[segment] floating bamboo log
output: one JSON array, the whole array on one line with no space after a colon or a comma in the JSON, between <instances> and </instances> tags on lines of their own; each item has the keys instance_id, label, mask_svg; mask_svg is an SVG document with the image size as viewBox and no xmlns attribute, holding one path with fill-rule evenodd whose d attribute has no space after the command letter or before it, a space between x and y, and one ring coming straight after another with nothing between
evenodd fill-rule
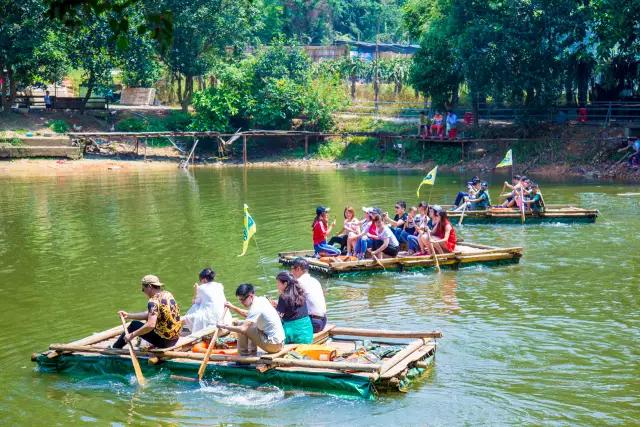
<instances>
[{"instance_id":1,"label":"floating bamboo log","mask_svg":"<svg viewBox=\"0 0 640 427\"><path fill-rule=\"evenodd\" d=\"M337 335L350 336L369 337L392 338L441 338L443 335L441 331L393 331L389 330L367 329L340 327L335 327L329 332L331 336Z\"/></svg>"}]
</instances>

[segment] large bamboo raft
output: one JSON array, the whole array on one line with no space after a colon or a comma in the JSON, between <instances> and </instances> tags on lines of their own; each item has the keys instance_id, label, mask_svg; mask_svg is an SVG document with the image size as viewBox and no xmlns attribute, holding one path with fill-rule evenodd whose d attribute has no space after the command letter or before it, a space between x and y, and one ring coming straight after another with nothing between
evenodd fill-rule
<instances>
[{"instance_id":1,"label":"large bamboo raft","mask_svg":"<svg viewBox=\"0 0 640 427\"><path fill-rule=\"evenodd\" d=\"M525 211L525 224L556 223L594 223L599 213L598 209L588 209L566 205L547 205L543 212L535 213L529 210ZM468 210L464 213L463 224L482 224L486 223L509 224L522 224L522 215L520 210L515 208L497 208L493 207L486 210ZM452 223L457 224L462 212L453 212L453 206L442 206L448 210L448 215Z\"/></svg>"},{"instance_id":2,"label":"large bamboo raft","mask_svg":"<svg viewBox=\"0 0 640 427\"><path fill-rule=\"evenodd\" d=\"M220 354L224 349L210 355L205 374L205 380L217 380L252 386L271 385L287 389L302 390L344 396L374 398L379 391L406 391L407 385L427 372L434 360L436 349L436 338L443 337L440 331L399 331L358 329L328 325L324 330L314 335L314 344L322 344L336 350L337 360L331 361L309 360L290 357L299 345L293 344L285 345L281 352L271 354L259 352L257 356L243 357L232 354ZM132 363L127 349L115 349L109 348L123 329L119 326L69 343L61 344L51 344L48 351L32 355L40 370L46 372L69 372L121 374L132 374ZM173 374L195 378L205 355L189 351L194 344L215 331L214 326L195 335L181 338L177 345L168 349L149 349L137 348L136 352L146 376L158 370L168 370ZM371 354L368 349L376 349Z\"/></svg>"},{"instance_id":3,"label":"large bamboo raft","mask_svg":"<svg viewBox=\"0 0 640 427\"><path fill-rule=\"evenodd\" d=\"M313 257L313 251L293 251L279 253L279 262L284 265L290 265L296 257L303 257L308 261L310 271L327 276L358 272L375 272L392 270L399 271L420 268L430 268L435 267L436 261L433 256L401 256L376 260L370 259L355 261L322 260ZM518 263L524 250L520 247L511 247L505 248L476 244L467 242L457 244L454 252L437 256L439 267L456 268L472 264L486 264L493 265L513 263Z\"/></svg>"}]
</instances>

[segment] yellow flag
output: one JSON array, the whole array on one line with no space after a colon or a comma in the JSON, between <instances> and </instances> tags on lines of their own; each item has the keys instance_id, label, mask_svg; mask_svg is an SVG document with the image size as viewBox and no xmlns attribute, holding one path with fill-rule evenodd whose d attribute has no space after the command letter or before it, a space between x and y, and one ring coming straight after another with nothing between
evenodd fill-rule
<instances>
[{"instance_id":1,"label":"yellow flag","mask_svg":"<svg viewBox=\"0 0 640 427\"><path fill-rule=\"evenodd\" d=\"M256 231L256 224L251 216L248 211L248 206L244 203L244 211L243 234L243 248L242 253L238 256L244 256L248 248L249 241Z\"/></svg>"},{"instance_id":2,"label":"yellow flag","mask_svg":"<svg viewBox=\"0 0 640 427\"><path fill-rule=\"evenodd\" d=\"M501 162L500 161L496 167L497 168L512 166L512 151L513 150L509 149L504 158Z\"/></svg>"},{"instance_id":3,"label":"yellow flag","mask_svg":"<svg viewBox=\"0 0 640 427\"><path fill-rule=\"evenodd\" d=\"M423 179L420 184L417 190L417 197L420 197L419 193L421 186L425 184L430 185L434 185L436 177L437 171L438 166L436 165Z\"/></svg>"}]
</instances>

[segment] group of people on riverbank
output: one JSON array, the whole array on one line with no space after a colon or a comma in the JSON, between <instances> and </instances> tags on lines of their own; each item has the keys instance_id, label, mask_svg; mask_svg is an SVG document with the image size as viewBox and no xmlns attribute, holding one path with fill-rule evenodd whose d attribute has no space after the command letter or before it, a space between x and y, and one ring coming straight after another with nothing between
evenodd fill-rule
<instances>
[{"instance_id":1,"label":"group of people on riverbank","mask_svg":"<svg viewBox=\"0 0 640 427\"><path fill-rule=\"evenodd\" d=\"M288 343L307 344L313 342L313 334L323 330L327 322L327 311L324 292L320 283L308 274L308 262L303 258L294 259L290 271L281 271L275 279L279 297L277 301L257 295L254 285L246 283L239 285L235 292L241 307L235 305L226 300L223 285L215 281L215 272L210 268L206 268L199 273L199 282L195 284L192 305L185 315L181 316L179 305L156 275L145 275L141 281L142 291L148 299L147 311L135 313L117 312L123 318L132 320L127 329L113 344L113 348L121 348L138 336L159 349L175 346L181 335L192 334L216 325L220 330L235 332L237 336L238 352L241 356L255 355L258 347L267 352L276 352ZM229 309L245 319L233 323Z\"/></svg>"},{"instance_id":2,"label":"group of people on riverbank","mask_svg":"<svg viewBox=\"0 0 640 427\"><path fill-rule=\"evenodd\" d=\"M457 135L457 127L458 117L452 110L448 110L445 116L436 110L432 117L425 113L425 111L421 111L419 115L419 137L421 138L438 137L444 140L445 132L449 139L455 139Z\"/></svg>"},{"instance_id":3,"label":"group of people on riverbank","mask_svg":"<svg viewBox=\"0 0 640 427\"><path fill-rule=\"evenodd\" d=\"M354 208L346 207L343 212L344 220L342 230L336 235L329 238L337 220L329 223L329 208L321 206L316 209L316 216L312 225L315 257L332 257L344 255L361 259L366 257L379 258L399 256L401 243L407 245L407 254L416 256L429 255L434 252L438 254L454 252L456 243L456 235L445 210L436 204L431 206L424 201L407 209L406 201L398 201L394 207L395 213L393 217L376 207L363 207L364 214L361 219L357 218ZM333 245L340 244L340 250Z\"/></svg>"}]
</instances>

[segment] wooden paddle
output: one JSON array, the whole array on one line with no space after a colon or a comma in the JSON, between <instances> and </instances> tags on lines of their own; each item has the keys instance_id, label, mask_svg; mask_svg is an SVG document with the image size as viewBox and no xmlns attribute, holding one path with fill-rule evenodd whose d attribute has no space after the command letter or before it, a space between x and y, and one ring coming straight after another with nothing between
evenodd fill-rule
<instances>
[{"instance_id":1,"label":"wooden paddle","mask_svg":"<svg viewBox=\"0 0 640 427\"><path fill-rule=\"evenodd\" d=\"M135 374L139 385L141 386L145 386L146 382L141 370L141 368L133 347L132 341L129 341L128 344L129 349L129 353L131 358ZM128 332L126 326L125 318L121 314L120 316L125 336Z\"/></svg>"},{"instance_id":2,"label":"wooden paddle","mask_svg":"<svg viewBox=\"0 0 640 427\"><path fill-rule=\"evenodd\" d=\"M464 201L464 206L459 219L458 225L461 226L463 221L466 209L468 205L468 202Z\"/></svg>"},{"instance_id":3,"label":"wooden paddle","mask_svg":"<svg viewBox=\"0 0 640 427\"><path fill-rule=\"evenodd\" d=\"M525 212L524 193L524 189L525 188L521 187L521 221L523 225L525 222Z\"/></svg>"},{"instance_id":4,"label":"wooden paddle","mask_svg":"<svg viewBox=\"0 0 640 427\"><path fill-rule=\"evenodd\" d=\"M373 258L376 262L378 265L382 267L383 271L387 271L386 270L385 266L381 263L380 259L376 257L377 256L373 254L373 251L371 254Z\"/></svg>"},{"instance_id":5,"label":"wooden paddle","mask_svg":"<svg viewBox=\"0 0 640 427\"><path fill-rule=\"evenodd\" d=\"M436 267L437 272L440 273L441 271L441 267L440 269L439 263L436 252L435 252L433 244L431 240L431 235L428 226L426 228L427 237L428 237L429 248L435 261Z\"/></svg>"},{"instance_id":6,"label":"wooden paddle","mask_svg":"<svg viewBox=\"0 0 640 427\"><path fill-rule=\"evenodd\" d=\"M216 328L214 335L210 342L206 352L203 360L199 368L198 373L198 380L202 380L207 365L209 361L209 358L217 340L219 333L219 328ZM223 322L226 315L228 311L228 307L225 307L222 318L218 321Z\"/></svg>"}]
</instances>

